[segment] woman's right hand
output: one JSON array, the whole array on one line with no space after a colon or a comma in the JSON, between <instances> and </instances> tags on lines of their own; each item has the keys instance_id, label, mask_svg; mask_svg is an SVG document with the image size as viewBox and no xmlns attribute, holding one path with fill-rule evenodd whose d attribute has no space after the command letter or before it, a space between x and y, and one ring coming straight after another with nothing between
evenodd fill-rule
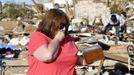
<instances>
[{"instance_id":1,"label":"woman's right hand","mask_svg":"<svg viewBox=\"0 0 134 75\"><path fill-rule=\"evenodd\" d=\"M64 39L65 35L63 30L59 30L55 36L54 39L56 39L60 42Z\"/></svg>"}]
</instances>

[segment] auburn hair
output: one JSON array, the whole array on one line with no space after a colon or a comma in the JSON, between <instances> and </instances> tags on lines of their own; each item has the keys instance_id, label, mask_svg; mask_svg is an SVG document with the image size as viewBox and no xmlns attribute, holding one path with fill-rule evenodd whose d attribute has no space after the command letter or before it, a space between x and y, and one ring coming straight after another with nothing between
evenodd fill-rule
<instances>
[{"instance_id":1,"label":"auburn hair","mask_svg":"<svg viewBox=\"0 0 134 75\"><path fill-rule=\"evenodd\" d=\"M51 38L55 38L54 37L56 33L61 27L61 26L65 26L66 28L65 32L67 33L69 22L69 18L68 17L62 10L58 9L51 9L47 11L41 21L38 26L37 31L41 32Z\"/></svg>"}]
</instances>

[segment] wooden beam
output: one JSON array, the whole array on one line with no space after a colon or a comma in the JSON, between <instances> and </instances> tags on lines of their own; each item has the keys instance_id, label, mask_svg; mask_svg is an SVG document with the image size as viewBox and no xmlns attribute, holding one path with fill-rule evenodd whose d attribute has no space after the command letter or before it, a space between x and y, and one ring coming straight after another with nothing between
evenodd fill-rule
<instances>
[{"instance_id":1,"label":"wooden beam","mask_svg":"<svg viewBox=\"0 0 134 75\"><path fill-rule=\"evenodd\" d=\"M104 52L104 56L107 58L119 61L126 63L127 63L128 59L129 58L122 57L118 55L113 54L106 52Z\"/></svg>"},{"instance_id":2,"label":"wooden beam","mask_svg":"<svg viewBox=\"0 0 134 75\"><path fill-rule=\"evenodd\" d=\"M106 52L104 52L104 54L105 58L106 58L118 61L128 64L128 58L117 55ZM134 65L132 62L131 65Z\"/></svg>"}]
</instances>

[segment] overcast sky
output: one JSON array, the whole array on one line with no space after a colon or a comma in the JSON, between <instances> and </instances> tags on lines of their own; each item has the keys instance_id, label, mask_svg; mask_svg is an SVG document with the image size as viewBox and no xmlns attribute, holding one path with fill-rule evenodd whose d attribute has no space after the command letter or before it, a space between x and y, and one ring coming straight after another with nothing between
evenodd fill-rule
<instances>
[{"instance_id":1,"label":"overcast sky","mask_svg":"<svg viewBox=\"0 0 134 75\"><path fill-rule=\"evenodd\" d=\"M0 0L0 1L5 3L9 2L14 3L15 2L16 3L20 3L25 2L27 4L32 4L32 0ZM34 0L37 2L38 1L43 2L47 2L49 0Z\"/></svg>"}]
</instances>

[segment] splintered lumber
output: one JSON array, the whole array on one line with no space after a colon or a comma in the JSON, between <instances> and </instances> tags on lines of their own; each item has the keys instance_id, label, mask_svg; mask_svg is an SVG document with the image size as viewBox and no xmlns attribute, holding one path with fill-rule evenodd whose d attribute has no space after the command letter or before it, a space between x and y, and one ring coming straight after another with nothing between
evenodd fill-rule
<instances>
[{"instance_id":1,"label":"splintered lumber","mask_svg":"<svg viewBox=\"0 0 134 75\"><path fill-rule=\"evenodd\" d=\"M128 36L128 38L134 39L134 33L130 33L126 35Z\"/></svg>"},{"instance_id":2,"label":"splintered lumber","mask_svg":"<svg viewBox=\"0 0 134 75\"><path fill-rule=\"evenodd\" d=\"M38 6L36 2L34 1L36 0L32 0L35 5L37 11L41 13L41 11L40 11Z\"/></svg>"},{"instance_id":3,"label":"splintered lumber","mask_svg":"<svg viewBox=\"0 0 134 75\"><path fill-rule=\"evenodd\" d=\"M117 55L106 52L104 52L104 54L105 58L106 58L118 61L128 64L128 58ZM134 65L132 62L131 61L131 65Z\"/></svg>"},{"instance_id":4,"label":"splintered lumber","mask_svg":"<svg viewBox=\"0 0 134 75\"><path fill-rule=\"evenodd\" d=\"M32 0L32 1L35 6L34 8L36 9L39 15L38 15L41 19L43 15L42 11L43 11L43 5L41 5L41 3L39 8L39 4L36 3L35 0ZM42 6L42 9L41 8Z\"/></svg>"}]
</instances>

